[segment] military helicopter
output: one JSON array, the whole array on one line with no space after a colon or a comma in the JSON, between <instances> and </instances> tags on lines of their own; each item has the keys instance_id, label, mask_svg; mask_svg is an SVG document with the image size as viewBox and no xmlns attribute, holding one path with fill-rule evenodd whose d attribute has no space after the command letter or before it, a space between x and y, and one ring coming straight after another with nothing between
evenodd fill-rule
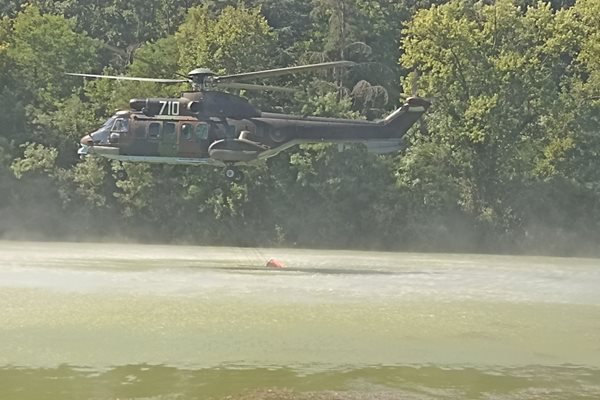
<instances>
[{"instance_id":1,"label":"military helicopter","mask_svg":"<svg viewBox=\"0 0 600 400\"><path fill-rule=\"evenodd\" d=\"M242 181L243 174L238 167L259 162L301 143L364 143L369 151L380 153L395 151L401 148L402 138L407 131L430 106L430 101L417 97L408 97L402 106L380 121L355 120L291 115L260 111L241 96L211 89L215 87L233 89L293 92L292 88L237 82L246 80L271 77L287 74L336 67L349 67L355 64L349 60L321 63L219 76L209 69L197 68L188 73L185 79L166 79L72 73L68 74L82 77L155 82L169 84L186 82L191 84L192 90L183 93L180 98L158 98L130 99L129 110L119 111L105 122L99 129L81 138L78 154L83 157L93 154L119 161L174 164L181 165L206 165L221 166L225 168L225 176L231 181Z\"/></svg>"}]
</instances>

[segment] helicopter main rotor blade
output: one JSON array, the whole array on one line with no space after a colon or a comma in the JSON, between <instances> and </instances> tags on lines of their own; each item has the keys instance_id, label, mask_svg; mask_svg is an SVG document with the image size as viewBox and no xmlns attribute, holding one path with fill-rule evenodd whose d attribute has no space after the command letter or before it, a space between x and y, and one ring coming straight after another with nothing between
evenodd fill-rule
<instances>
[{"instance_id":1,"label":"helicopter main rotor blade","mask_svg":"<svg viewBox=\"0 0 600 400\"><path fill-rule=\"evenodd\" d=\"M151 78L134 77L124 76L100 75L92 74L70 73L66 73L66 75L87 77L96 78L113 79L118 80L143 81L147 82L168 83L184 83L191 81L188 79L173 79Z\"/></svg>"},{"instance_id":2,"label":"helicopter main rotor blade","mask_svg":"<svg viewBox=\"0 0 600 400\"><path fill-rule=\"evenodd\" d=\"M218 82L217 84L219 87L235 89L250 90L272 91L281 92L294 93L298 91L297 89L290 88L278 86L265 85L257 84L251 84L232 82Z\"/></svg>"},{"instance_id":3,"label":"helicopter main rotor blade","mask_svg":"<svg viewBox=\"0 0 600 400\"><path fill-rule=\"evenodd\" d=\"M234 80L241 80L272 77L277 76L300 72L338 67L349 67L355 65L355 63L351 61L336 61L332 62L328 62L298 66L279 68L275 69L258 71L253 72L219 76L214 77L214 82L220 82Z\"/></svg>"}]
</instances>

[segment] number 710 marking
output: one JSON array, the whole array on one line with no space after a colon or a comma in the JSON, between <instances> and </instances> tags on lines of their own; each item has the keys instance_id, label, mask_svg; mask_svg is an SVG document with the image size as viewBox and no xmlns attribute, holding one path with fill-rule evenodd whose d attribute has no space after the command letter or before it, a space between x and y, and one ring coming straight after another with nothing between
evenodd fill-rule
<instances>
[{"instance_id":1,"label":"number 710 marking","mask_svg":"<svg viewBox=\"0 0 600 400\"><path fill-rule=\"evenodd\" d=\"M179 115L180 105L178 101L170 101L160 100L159 103L161 107L159 114L162 115Z\"/></svg>"}]
</instances>

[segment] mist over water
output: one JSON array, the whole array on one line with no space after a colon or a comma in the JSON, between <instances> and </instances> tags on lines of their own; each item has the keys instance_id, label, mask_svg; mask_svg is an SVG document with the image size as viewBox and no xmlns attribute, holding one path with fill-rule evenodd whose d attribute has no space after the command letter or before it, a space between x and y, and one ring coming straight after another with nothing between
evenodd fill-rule
<instances>
[{"instance_id":1,"label":"mist over water","mask_svg":"<svg viewBox=\"0 0 600 400\"><path fill-rule=\"evenodd\" d=\"M592 259L328 251L99 244L0 242L0 399L69 398L152 398L163 399L196 398L335 398L337 392L345 398L459 399L468 398L512 399L539 398L600 398L600 261ZM288 268L281 270L265 268L266 260L273 257L283 260Z\"/></svg>"}]
</instances>

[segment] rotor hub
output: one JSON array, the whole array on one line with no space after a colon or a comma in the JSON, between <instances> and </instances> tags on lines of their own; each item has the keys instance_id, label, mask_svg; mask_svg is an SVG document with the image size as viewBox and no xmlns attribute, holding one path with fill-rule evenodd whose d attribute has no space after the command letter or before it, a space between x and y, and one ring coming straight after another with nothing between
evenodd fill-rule
<instances>
[{"instance_id":1,"label":"rotor hub","mask_svg":"<svg viewBox=\"0 0 600 400\"><path fill-rule=\"evenodd\" d=\"M196 68L188 73L188 77L191 81L194 90L198 90L199 91L209 89L214 85L214 77L216 74L211 70L207 68Z\"/></svg>"}]
</instances>

